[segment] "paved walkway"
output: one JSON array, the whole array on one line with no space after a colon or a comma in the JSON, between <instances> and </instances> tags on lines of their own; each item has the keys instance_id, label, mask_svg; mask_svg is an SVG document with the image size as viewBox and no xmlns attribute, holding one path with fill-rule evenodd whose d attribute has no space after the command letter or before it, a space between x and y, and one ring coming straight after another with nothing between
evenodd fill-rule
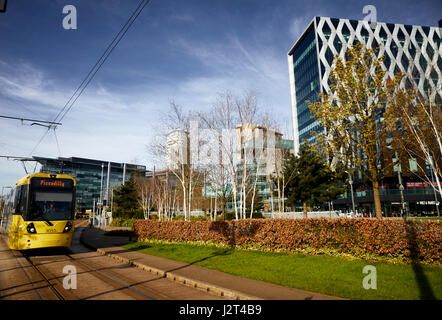
<instances>
[{"instance_id":1,"label":"paved walkway","mask_svg":"<svg viewBox=\"0 0 442 320\"><path fill-rule=\"evenodd\" d=\"M96 250L103 255L107 255L146 270L171 279L177 281L223 296L233 299L274 300L332 300L340 298L312 292L285 287L265 282L231 275L223 272L164 258L124 249L121 246L130 242L129 237L115 236L104 235L106 231L98 229L85 228L82 233L81 238L81 242L85 245Z\"/></svg>"}]
</instances>

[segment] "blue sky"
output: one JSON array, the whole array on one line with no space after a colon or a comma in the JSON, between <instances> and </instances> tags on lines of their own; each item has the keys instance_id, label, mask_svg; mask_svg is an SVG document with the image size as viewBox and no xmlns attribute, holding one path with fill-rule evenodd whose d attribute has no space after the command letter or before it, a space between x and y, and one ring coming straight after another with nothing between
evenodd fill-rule
<instances>
[{"instance_id":1,"label":"blue sky","mask_svg":"<svg viewBox=\"0 0 442 320\"><path fill-rule=\"evenodd\" d=\"M287 56L288 51L307 25L315 15L363 20L363 6L370 4L376 6L378 22L386 22L435 26L441 17L442 2L438 1L369 1L222 0L151 0L142 13L56 131L60 147L60 153L53 133L48 134L32 155L55 157L84 157L121 162L136 162L151 167L153 162L146 147L157 133L162 114L168 110L171 98L187 110L203 110L210 107L218 93L228 90L238 94L250 88L256 92L262 109L270 111L283 128L291 131L291 119ZM52 120L59 111L138 4L140 0L50 0L9 0L7 12L0 15L0 114L5 115ZM28 156L45 130L41 127L21 125L18 121L0 119L0 155ZM19 163L0 158L0 186L12 185L25 172ZM77 30L66 30L62 28L63 7L70 4L77 8ZM32 171L34 167L29 164L28 169Z\"/></svg>"}]
</instances>

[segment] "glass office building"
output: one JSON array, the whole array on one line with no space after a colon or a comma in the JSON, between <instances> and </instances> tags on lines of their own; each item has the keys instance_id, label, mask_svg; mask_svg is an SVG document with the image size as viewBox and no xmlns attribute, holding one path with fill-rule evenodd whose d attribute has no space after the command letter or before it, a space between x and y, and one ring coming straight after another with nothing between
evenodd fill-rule
<instances>
[{"instance_id":1,"label":"glass office building","mask_svg":"<svg viewBox=\"0 0 442 320\"><path fill-rule=\"evenodd\" d=\"M292 97L296 111L293 115L293 121L295 129L295 139L296 153L299 147L299 142L311 138L310 132L320 130L318 123L312 118L306 101L315 102L320 91L320 77L318 67L318 60L315 30L312 24L304 35L304 37L290 57L289 63L291 66L291 84L296 82L295 93Z\"/></svg>"},{"instance_id":2,"label":"glass office building","mask_svg":"<svg viewBox=\"0 0 442 320\"><path fill-rule=\"evenodd\" d=\"M319 132L321 128L312 116L305 101L315 102L319 93L329 93L329 75L334 56L338 54L342 57L348 46L358 41L370 48L380 47L379 54L385 56L383 64L389 75L392 79L395 73L401 72L406 75L402 83L413 80L422 95L429 87L432 92L432 99L437 105L442 105L441 78L442 80L442 51L441 47L442 27L417 26L377 22L372 25L367 21L362 21L324 17L315 17L288 53L288 61L294 134L294 141L295 153L298 152L300 143L305 139L311 140L313 131Z\"/></svg>"},{"instance_id":3,"label":"glass office building","mask_svg":"<svg viewBox=\"0 0 442 320\"><path fill-rule=\"evenodd\" d=\"M140 174L144 176L146 172L146 167L142 165L119 163L97 160L73 157L67 158L60 157L54 158L36 157L32 157L41 164L40 172L45 172L62 173L70 175L77 180L76 197L76 210L82 212L88 209L92 209L94 201L97 202L106 198L106 189L108 170L108 166L110 163L109 188L111 189L119 186L129 179L132 174Z\"/></svg>"},{"instance_id":4,"label":"glass office building","mask_svg":"<svg viewBox=\"0 0 442 320\"><path fill-rule=\"evenodd\" d=\"M319 93L329 94L330 87L329 76L335 54L343 57L348 46L358 42L365 44L369 48L379 48L379 55L384 55L383 67L387 70L387 75L392 79L397 72L405 74L402 85L409 81L414 83L422 95L426 95L429 88L431 93L430 99L437 105L442 106L442 49L441 45L442 31L441 20L438 27L421 26L352 20L323 17L314 17L298 40L288 52L288 63L293 127L294 131L294 150L296 155L305 138L312 144L312 131L321 132L322 128L312 116L306 101L315 102L318 98ZM411 212L435 211L435 205L441 198L434 193L431 187L426 186L413 174L414 170L411 158L410 165L403 169L405 190L404 195ZM386 205L385 212L394 212L400 205L400 193L398 189L398 175L396 171L392 176L387 178L382 181L380 193L382 203ZM365 211L373 211L372 205L373 197L370 184L360 176L355 178L355 190L356 204L366 206ZM350 195L348 191L344 198L336 202L346 203L348 209ZM428 175L434 174L429 171Z\"/></svg>"}]
</instances>

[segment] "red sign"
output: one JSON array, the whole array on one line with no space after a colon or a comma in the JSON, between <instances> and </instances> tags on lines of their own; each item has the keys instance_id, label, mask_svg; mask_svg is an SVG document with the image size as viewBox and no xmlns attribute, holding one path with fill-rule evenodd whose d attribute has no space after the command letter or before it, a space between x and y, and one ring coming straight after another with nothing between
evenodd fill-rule
<instances>
[{"instance_id":1,"label":"red sign","mask_svg":"<svg viewBox=\"0 0 442 320\"><path fill-rule=\"evenodd\" d=\"M407 188L420 187L428 187L428 183L426 182L407 182L406 185Z\"/></svg>"}]
</instances>

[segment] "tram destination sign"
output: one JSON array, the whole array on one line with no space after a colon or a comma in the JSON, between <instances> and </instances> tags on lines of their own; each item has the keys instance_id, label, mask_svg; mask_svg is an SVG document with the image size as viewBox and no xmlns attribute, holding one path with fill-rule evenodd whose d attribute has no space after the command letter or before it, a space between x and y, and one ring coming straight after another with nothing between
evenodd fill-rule
<instances>
[{"instance_id":1,"label":"tram destination sign","mask_svg":"<svg viewBox=\"0 0 442 320\"><path fill-rule=\"evenodd\" d=\"M57 179L45 178L35 177L31 179L31 184L33 187L44 188L53 189L51 188L64 189L72 189L73 187L73 181L69 179Z\"/></svg>"}]
</instances>

